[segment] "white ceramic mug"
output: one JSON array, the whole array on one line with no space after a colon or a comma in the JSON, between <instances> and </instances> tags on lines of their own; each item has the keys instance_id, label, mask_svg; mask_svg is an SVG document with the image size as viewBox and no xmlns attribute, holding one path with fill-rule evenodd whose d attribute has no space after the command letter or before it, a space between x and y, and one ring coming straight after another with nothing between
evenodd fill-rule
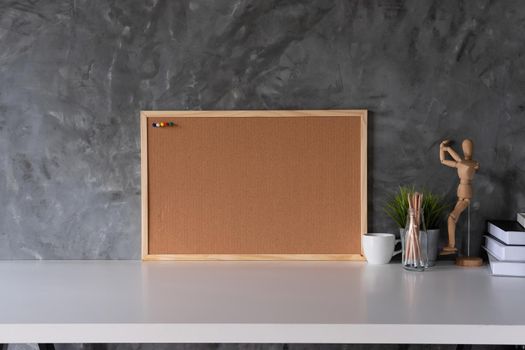
<instances>
[{"instance_id":1,"label":"white ceramic mug","mask_svg":"<svg viewBox=\"0 0 525 350\"><path fill-rule=\"evenodd\" d=\"M395 235L388 233L367 233L362 236L362 244L365 256L369 264L377 265L380 264L388 264L393 256L402 252L400 250L395 251L395 245L401 241L399 239L395 239Z\"/></svg>"}]
</instances>

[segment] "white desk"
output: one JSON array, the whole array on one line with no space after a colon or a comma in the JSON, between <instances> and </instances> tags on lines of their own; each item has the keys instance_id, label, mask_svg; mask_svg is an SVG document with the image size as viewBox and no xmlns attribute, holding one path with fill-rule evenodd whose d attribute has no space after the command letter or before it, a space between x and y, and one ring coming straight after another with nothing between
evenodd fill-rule
<instances>
[{"instance_id":1,"label":"white desk","mask_svg":"<svg viewBox=\"0 0 525 350\"><path fill-rule=\"evenodd\" d=\"M525 279L490 277L486 267L472 270L441 266L424 273L405 272L399 265L371 266L357 262L188 262L84 261L7 262L0 262L0 343L25 342L246 342L349 343L474 343L525 344Z\"/></svg>"}]
</instances>

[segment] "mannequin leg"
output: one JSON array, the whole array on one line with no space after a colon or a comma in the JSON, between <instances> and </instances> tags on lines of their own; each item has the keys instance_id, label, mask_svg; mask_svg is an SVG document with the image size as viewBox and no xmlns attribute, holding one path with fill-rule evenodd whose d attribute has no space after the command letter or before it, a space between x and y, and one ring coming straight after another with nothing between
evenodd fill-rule
<instances>
[{"instance_id":1,"label":"mannequin leg","mask_svg":"<svg viewBox=\"0 0 525 350\"><path fill-rule=\"evenodd\" d=\"M458 250L455 246L455 239L456 225L459 218L463 211L468 207L469 203L469 199L460 199L456 204L454 210L449 214L448 221L448 244L443 250L443 254L449 254L454 253Z\"/></svg>"}]
</instances>

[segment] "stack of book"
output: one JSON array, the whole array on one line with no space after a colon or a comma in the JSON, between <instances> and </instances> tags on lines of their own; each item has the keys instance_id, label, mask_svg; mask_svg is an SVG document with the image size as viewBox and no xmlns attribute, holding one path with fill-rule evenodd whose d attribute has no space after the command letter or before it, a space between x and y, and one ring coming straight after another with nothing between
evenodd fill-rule
<instances>
[{"instance_id":1,"label":"stack of book","mask_svg":"<svg viewBox=\"0 0 525 350\"><path fill-rule=\"evenodd\" d=\"M517 221L508 221L500 220L488 221L487 225L488 235L485 236L486 240L485 248L488 254L490 265L493 275L512 276L516 276L525 277L525 213L521 213L517 215Z\"/></svg>"}]
</instances>

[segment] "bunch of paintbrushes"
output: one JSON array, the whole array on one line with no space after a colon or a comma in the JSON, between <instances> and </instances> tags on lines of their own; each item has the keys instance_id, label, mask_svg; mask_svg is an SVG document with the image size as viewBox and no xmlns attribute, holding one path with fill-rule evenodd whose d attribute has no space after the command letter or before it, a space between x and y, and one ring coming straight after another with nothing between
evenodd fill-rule
<instances>
[{"instance_id":1,"label":"bunch of paintbrushes","mask_svg":"<svg viewBox=\"0 0 525 350\"><path fill-rule=\"evenodd\" d=\"M408 226L406 229L404 243L403 265L417 269L424 269L426 266L426 256L425 252L422 252L420 232L420 228L423 220L421 211L422 209L423 194L418 192L408 194L409 212L409 217Z\"/></svg>"}]
</instances>

